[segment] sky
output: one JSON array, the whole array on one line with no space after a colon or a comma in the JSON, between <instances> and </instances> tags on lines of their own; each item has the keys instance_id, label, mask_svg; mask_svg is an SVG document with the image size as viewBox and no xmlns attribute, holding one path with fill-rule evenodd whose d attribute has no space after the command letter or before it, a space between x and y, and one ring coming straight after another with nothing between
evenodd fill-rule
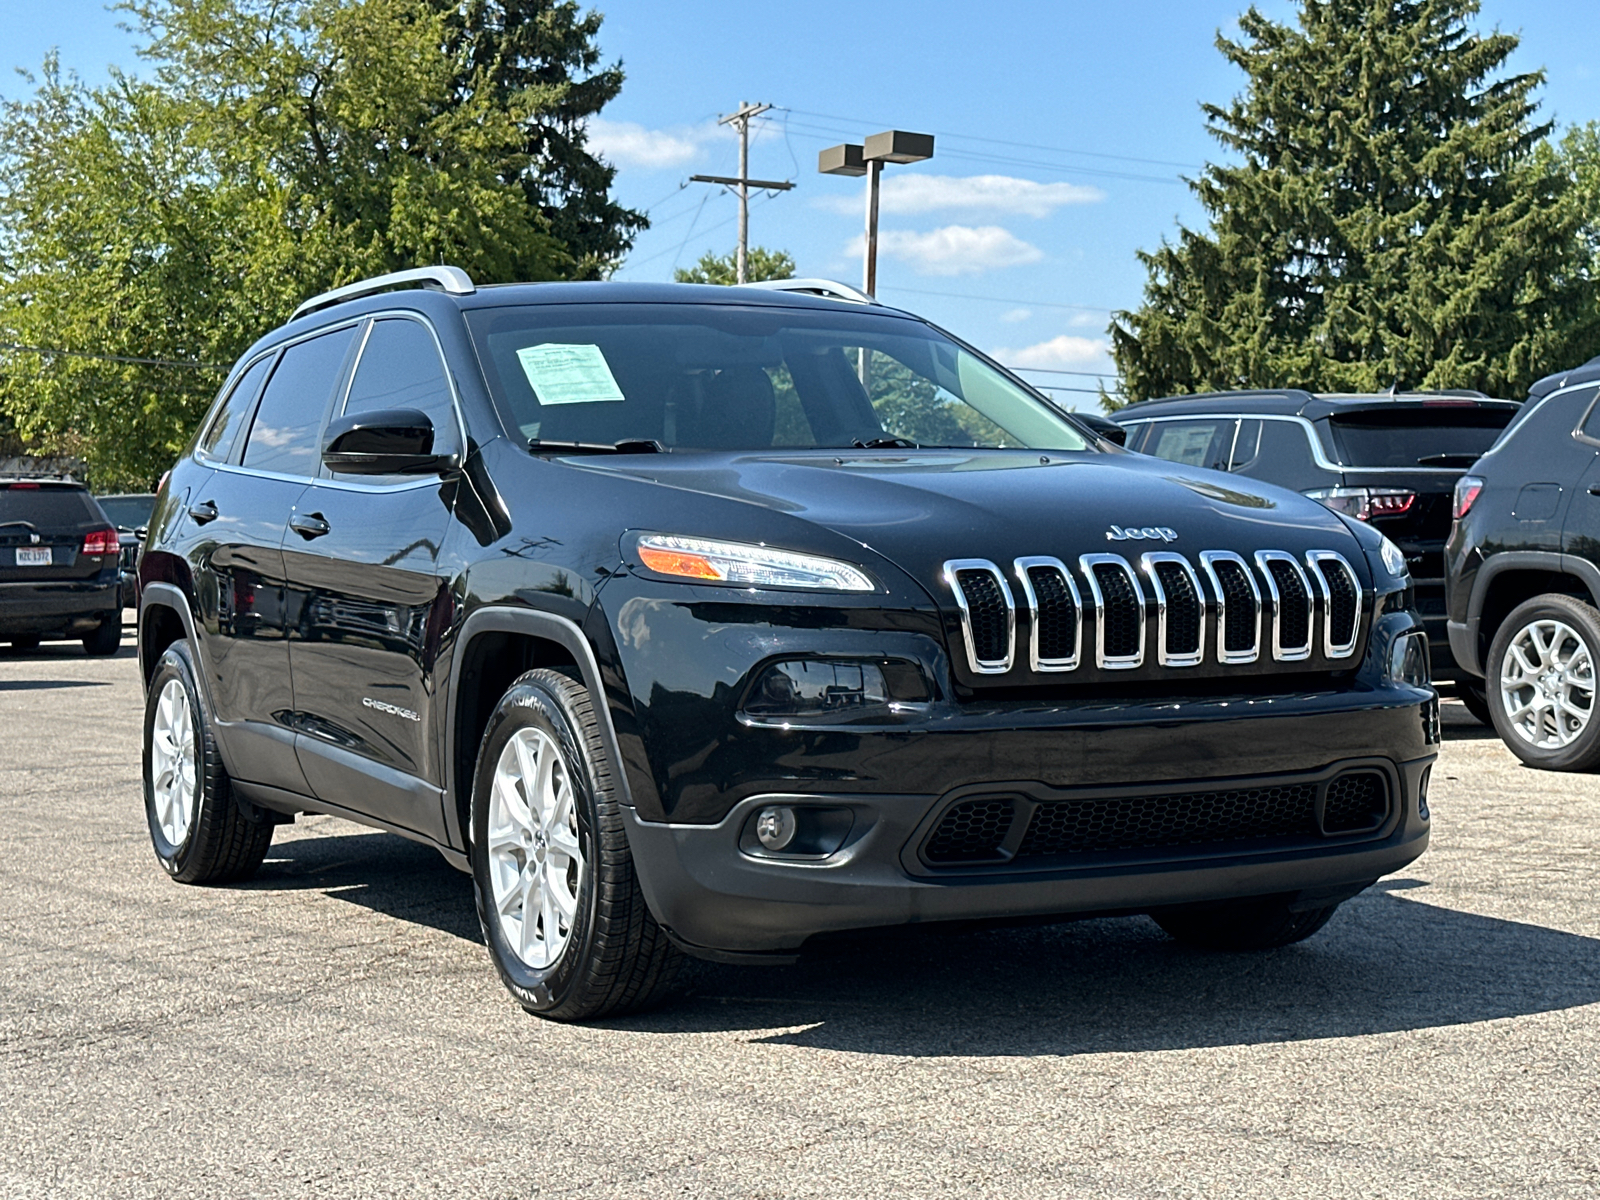
<instances>
[{"instance_id":1,"label":"sky","mask_svg":"<svg viewBox=\"0 0 1600 1200\"><path fill-rule=\"evenodd\" d=\"M624 91L591 126L591 144L618 168L614 195L651 218L616 277L664 281L708 252L728 253L735 245L737 201L723 188L687 182L689 174L737 174L737 139L716 120L748 101L775 106L752 125L750 177L795 182L792 190L751 199L750 242L792 253L802 275L862 282L863 182L816 172L818 151L892 127L936 135L933 160L884 170L877 297L926 316L1074 403L1093 408L1096 384L1111 371L1106 327L1113 310L1137 307L1146 275L1136 255L1204 217L1182 181L1221 153L1204 128L1200 104L1228 102L1244 81L1213 46L1218 32L1236 33L1240 0L991 0L821 0L763 5L719 0L600 0L602 55L626 69ZM1545 70L1541 115L1561 126L1600 119L1593 48L1600 40L1600 8L1593 0L1483 0L1478 25L1520 35L1512 71ZM138 72L133 39L99 0L0 0L0 67L36 68L53 47L66 67L97 83L112 64ZM1257 7L1274 20L1292 20L1292 3L1264 0ZM27 91L25 79L0 76L0 97Z\"/></svg>"}]
</instances>

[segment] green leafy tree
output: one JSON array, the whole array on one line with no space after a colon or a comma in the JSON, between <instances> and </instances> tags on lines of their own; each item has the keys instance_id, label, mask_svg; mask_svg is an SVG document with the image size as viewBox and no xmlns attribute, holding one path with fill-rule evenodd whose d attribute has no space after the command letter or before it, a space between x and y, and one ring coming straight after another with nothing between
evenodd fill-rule
<instances>
[{"instance_id":1,"label":"green leafy tree","mask_svg":"<svg viewBox=\"0 0 1600 1200\"><path fill-rule=\"evenodd\" d=\"M736 251L721 256L707 252L693 268L679 268L674 271L674 280L681 283L694 283L730 286L737 282ZM753 246L747 250L747 277L750 282L794 278L796 269L794 260L788 252Z\"/></svg>"},{"instance_id":2,"label":"green leafy tree","mask_svg":"<svg viewBox=\"0 0 1600 1200\"><path fill-rule=\"evenodd\" d=\"M1192 187L1210 219L1204 232L1181 227L1176 242L1140 256L1149 273L1142 307L1115 315L1110 331L1124 394L1130 398L1236 387L1301 386L1327 390L1468 387L1514 396L1543 373L1582 355L1596 335L1594 292L1565 175L1541 148L1551 126L1534 122L1539 74L1504 75L1516 38L1470 31L1476 0L1302 0L1297 26L1274 23L1252 7L1241 19L1242 40L1218 37L1219 50L1248 75L1246 90L1227 107L1204 105L1208 128L1237 161L1208 167Z\"/></svg>"}]
</instances>

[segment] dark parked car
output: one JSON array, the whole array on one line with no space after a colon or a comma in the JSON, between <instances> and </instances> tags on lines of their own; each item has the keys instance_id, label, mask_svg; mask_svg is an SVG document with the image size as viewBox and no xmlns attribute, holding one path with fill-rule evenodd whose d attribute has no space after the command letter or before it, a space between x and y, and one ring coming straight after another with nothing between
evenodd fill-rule
<instances>
[{"instance_id":1,"label":"dark parked car","mask_svg":"<svg viewBox=\"0 0 1600 1200\"><path fill-rule=\"evenodd\" d=\"M1488 714L1507 747L1532 766L1576 771L1600 765L1600 722L1594 721L1595 657L1600 648L1600 460L1599 357L1577 369L1552 375L1534 384L1523 410L1456 488L1454 527L1446 549L1450 637L1460 664L1483 680Z\"/></svg>"},{"instance_id":2,"label":"dark parked car","mask_svg":"<svg viewBox=\"0 0 1600 1200\"><path fill-rule=\"evenodd\" d=\"M1423 852L1438 719L1404 557L1377 530L1285 490L1149 459L1094 440L988 359L906 312L770 288L582 283L477 287L457 269L428 267L317 297L246 353L159 495L140 569L146 809L157 858L179 882L239 879L261 863L276 823L304 810L338 814L432 845L473 878L486 945L508 989L529 1011L569 1020L640 1006L668 988L681 952L734 962L788 962L812 937L897 924L1147 912L1178 939L1235 950L1283 945L1313 934L1342 901Z\"/></svg>"},{"instance_id":3,"label":"dark parked car","mask_svg":"<svg viewBox=\"0 0 1600 1200\"><path fill-rule=\"evenodd\" d=\"M85 487L68 478L0 477L0 638L20 649L32 649L42 640L81 640L87 653L106 656L117 651L121 637L117 533Z\"/></svg>"},{"instance_id":4,"label":"dark parked car","mask_svg":"<svg viewBox=\"0 0 1600 1200\"><path fill-rule=\"evenodd\" d=\"M1518 411L1518 404L1471 393L1376 395L1315 395L1296 389L1192 395L1137 403L1114 414L1128 432L1127 447L1187 465L1215 468L1293 489L1375 527L1399 545L1412 571L1417 606L1429 633L1434 679L1467 684L1463 698L1487 722L1474 677L1457 666L1447 635L1442 553L1451 525L1451 503L1455 482L1490 445Z\"/></svg>"},{"instance_id":5,"label":"dark parked car","mask_svg":"<svg viewBox=\"0 0 1600 1200\"><path fill-rule=\"evenodd\" d=\"M120 553L121 603L124 608L137 606L137 561L141 542L147 528L155 500L154 493L124 493L96 497L101 509L118 529Z\"/></svg>"}]
</instances>

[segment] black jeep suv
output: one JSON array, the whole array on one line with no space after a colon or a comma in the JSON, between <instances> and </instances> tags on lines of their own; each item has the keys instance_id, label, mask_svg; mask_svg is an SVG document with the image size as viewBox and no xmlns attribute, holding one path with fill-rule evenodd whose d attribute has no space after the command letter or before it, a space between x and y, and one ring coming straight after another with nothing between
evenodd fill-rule
<instances>
[{"instance_id":1,"label":"black jeep suv","mask_svg":"<svg viewBox=\"0 0 1600 1200\"><path fill-rule=\"evenodd\" d=\"M1481 721L1488 722L1476 676L1457 665L1447 636L1443 549L1450 531L1453 486L1515 416L1520 405L1471 392L1366 395L1314 394L1294 388L1181 396L1132 404L1114 415L1127 432L1127 447L1188 465L1211 467L1294 489L1373 526L1400 546L1412 574L1416 604L1429 635L1433 678L1458 683L1458 692Z\"/></svg>"},{"instance_id":2,"label":"black jeep suv","mask_svg":"<svg viewBox=\"0 0 1600 1200\"><path fill-rule=\"evenodd\" d=\"M1126 452L1092 436L977 352L905 312L823 296L826 284L728 288L602 283L476 287L459 269L430 267L319 296L245 354L159 496L141 566L140 656L147 689L144 796L158 860L180 882L234 879L256 869L277 823L302 810L338 814L433 845L473 877L485 939L506 986L531 1012L574 1019L641 1005L668 988L682 952L731 961L788 961L814 935L908 923L1148 912L1176 937L1231 949L1281 945L1310 935L1347 898L1424 850L1438 717L1404 558L1378 531L1288 491Z\"/></svg>"},{"instance_id":3,"label":"black jeep suv","mask_svg":"<svg viewBox=\"0 0 1600 1200\"><path fill-rule=\"evenodd\" d=\"M33 649L42 640L81 640L87 654L99 656L115 654L122 639L118 533L84 486L67 478L0 477L0 639L19 649Z\"/></svg>"},{"instance_id":4,"label":"black jeep suv","mask_svg":"<svg viewBox=\"0 0 1600 1200\"><path fill-rule=\"evenodd\" d=\"M1456 487L1454 527L1446 549L1450 637L1458 662L1483 680L1488 712L1505 744L1530 766L1578 771L1600 765L1600 721L1594 721L1595 657L1600 648L1600 458L1600 361L1599 357L1574 370L1551 375L1533 385L1521 413Z\"/></svg>"}]
</instances>

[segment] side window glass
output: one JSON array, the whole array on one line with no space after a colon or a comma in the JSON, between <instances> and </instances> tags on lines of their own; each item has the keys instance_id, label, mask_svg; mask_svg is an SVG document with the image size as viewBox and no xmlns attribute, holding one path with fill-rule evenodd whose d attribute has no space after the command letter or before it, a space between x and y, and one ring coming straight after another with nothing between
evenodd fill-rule
<instances>
[{"instance_id":1,"label":"side window glass","mask_svg":"<svg viewBox=\"0 0 1600 1200\"><path fill-rule=\"evenodd\" d=\"M243 421L249 412L274 358L269 354L248 368L221 403L198 445L200 452L207 457L225 461L229 456Z\"/></svg>"},{"instance_id":2,"label":"side window glass","mask_svg":"<svg viewBox=\"0 0 1600 1200\"><path fill-rule=\"evenodd\" d=\"M268 381L248 436L242 464L248 468L314 477L320 464L319 432L356 328L350 327L301 342L286 350Z\"/></svg>"},{"instance_id":3,"label":"side window glass","mask_svg":"<svg viewBox=\"0 0 1600 1200\"><path fill-rule=\"evenodd\" d=\"M1153 423L1144 452L1184 465L1220 469L1225 467L1232 442L1236 422L1232 418L1220 419L1160 421Z\"/></svg>"},{"instance_id":4,"label":"side window glass","mask_svg":"<svg viewBox=\"0 0 1600 1200\"><path fill-rule=\"evenodd\" d=\"M455 452L459 439L450 386L440 354L429 330L418 322L398 317L375 322L362 350L343 411L346 416L384 409L415 409L428 415L434 427L434 451L441 454Z\"/></svg>"},{"instance_id":5,"label":"side window glass","mask_svg":"<svg viewBox=\"0 0 1600 1200\"><path fill-rule=\"evenodd\" d=\"M1241 419L1235 439L1228 469L1235 472L1247 470L1255 461L1259 453L1263 421L1251 419Z\"/></svg>"},{"instance_id":6,"label":"side window glass","mask_svg":"<svg viewBox=\"0 0 1600 1200\"><path fill-rule=\"evenodd\" d=\"M1600 397L1591 389L1585 389L1591 404L1589 410L1584 418L1581 429L1581 434L1593 442L1600 443Z\"/></svg>"},{"instance_id":7,"label":"side window glass","mask_svg":"<svg viewBox=\"0 0 1600 1200\"><path fill-rule=\"evenodd\" d=\"M1252 458L1234 469L1251 477L1299 490L1307 486L1307 481L1325 477L1316 467L1306 429L1297 422L1282 420L1265 420L1260 422L1256 452Z\"/></svg>"}]
</instances>

